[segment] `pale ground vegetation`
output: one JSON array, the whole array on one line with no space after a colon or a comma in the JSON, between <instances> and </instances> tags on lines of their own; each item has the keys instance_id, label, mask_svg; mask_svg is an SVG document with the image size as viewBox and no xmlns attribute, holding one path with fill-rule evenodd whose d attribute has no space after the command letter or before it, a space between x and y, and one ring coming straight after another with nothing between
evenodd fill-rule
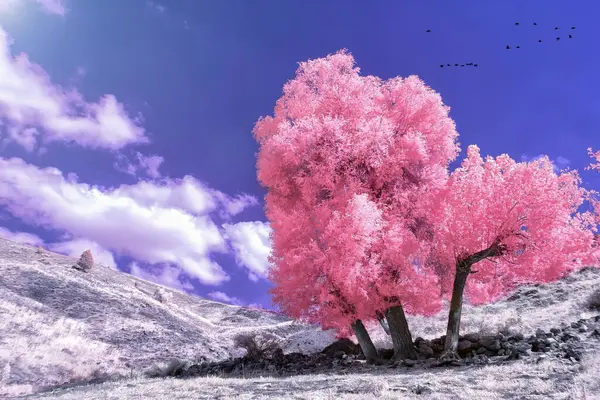
<instances>
[{"instance_id":1,"label":"pale ground vegetation","mask_svg":"<svg viewBox=\"0 0 600 400\"><path fill-rule=\"evenodd\" d=\"M245 332L267 332L273 334L285 352L300 351L306 353L318 351L334 341L335 334L271 313L245 309L199 298L168 288L160 287L167 294L162 302L153 296L160 286L98 264L88 274L71 269L75 259L47 252L40 253L34 247L0 239L0 398L61 399L373 399L600 399L600 340L586 342L584 359L576 372L570 362L549 357L538 362L531 358L508 364L404 371L382 368L371 374L310 375L284 378L247 378L203 377L184 380L172 378L143 378L142 371L173 359L195 361L200 359L219 360L242 355L244 350L233 348L233 336ZM585 309L584 304L591 293L600 287L600 271L594 269L577 273L561 281L545 285L522 287L506 299L483 307L465 306L461 333L476 332L489 333L508 328L529 335L539 328L546 329L598 314ZM446 314L446 309L434 318L408 317L414 337L433 338L445 334ZM368 326L377 347L391 348L391 342L376 322ZM95 377L107 382L97 384L88 383ZM61 386L51 392L47 388Z\"/></svg>"}]
</instances>

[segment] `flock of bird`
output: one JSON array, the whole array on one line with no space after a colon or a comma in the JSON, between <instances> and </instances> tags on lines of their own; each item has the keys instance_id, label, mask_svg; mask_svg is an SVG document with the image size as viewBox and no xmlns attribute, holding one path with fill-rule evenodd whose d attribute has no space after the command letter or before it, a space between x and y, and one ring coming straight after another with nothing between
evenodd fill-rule
<instances>
[{"instance_id":1,"label":"flock of bird","mask_svg":"<svg viewBox=\"0 0 600 400\"><path fill-rule=\"evenodd\" d=\"M460 66L461 67L469 66L478 67L478 65L479 64L470 62L471 63L467 63L459 64L458 63L452 64L440 64L440 68L449 67L453 65L456 67ZM573 38L573 34L568 34L568 38L571 39ZM506 45L506 50L510 50L511 46L510 45ZM576 29L577 28L573 25L570 29L571 31ZM520 26L520 22L515 22L515 26ZM560 36L556 36L556 41L560 41ZM432 31L428 28L425 32L429 33ZM538 39L538 43L543 43L542 39ZM559 27L554 27L554 30L557 31L559 30ZM514 48L519 49L522 47L518 45ZM537 26L537 22L533 22L533 26Z\"/></svg>"}]
</instances>

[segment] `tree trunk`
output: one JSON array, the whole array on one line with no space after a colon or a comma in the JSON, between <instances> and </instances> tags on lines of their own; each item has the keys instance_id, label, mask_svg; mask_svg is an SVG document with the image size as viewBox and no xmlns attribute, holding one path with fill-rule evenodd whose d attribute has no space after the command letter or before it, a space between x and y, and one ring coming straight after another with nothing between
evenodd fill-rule
<instances>
[{"instance_id":1,"label":"tree trunk","mask_svg":"<svg viewBox=\"0 0 600 400\"><path fill-rule=\"evenodd\" d=\"M374 345L368 333L361 320L359 319L354 322L351 326L357 338L359 344L366 359L368 363L377 363L381 360Z\"/></svg>"},{"instance_id":2,"label":"tree trunk","mask_svg":"<svg viewBox=\"0 0 600 400\"><path fill-rule=\"evenodd\" d=\"M416 359L417 355L412 341L412 337L409 329L405 314L401 305L397 305L389 308L386 312L386 318L388 322L390 333L392 339L394 350L394 357L396 360L409 359Z\"/></svg>"},{"instance_id":3,"label":"tree trunk","mask_svg":"<svg viewBox=\"0 0 600 400\"><path fill-rule=\"evenodd\" d=\"M391 335L390 334L389 326L385 319L385 316L379 311L376 312L376 313L378 321L384 330L387 335Z\"/></svg>"},{"instance_id":4,"label":"tree trunk","mask_svg":"<svg viewBox=\"0 0 600 400\"><path fill-rule=\"evenodd\" d=\"M458 261L456 267L456 273L454 281L448 320L444 351L445 355L457 358L457 349L461 316L464 291L468 275L470 274L470 264L463 261Z\"/></svg>"}]
</instances>

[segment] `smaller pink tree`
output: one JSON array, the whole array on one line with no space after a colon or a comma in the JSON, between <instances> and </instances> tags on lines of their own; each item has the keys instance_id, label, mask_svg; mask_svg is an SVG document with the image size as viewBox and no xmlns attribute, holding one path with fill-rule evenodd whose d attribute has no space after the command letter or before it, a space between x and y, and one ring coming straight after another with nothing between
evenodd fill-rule
<instances>
[{"instance_id":1,"label":"smaller pink tree","mask_svg":"<svg viewBox=\"0 0 600 400\"><path fill-rule=\"evenodd\" d=\"M586 191L579 186L580 179L576 171L566 172L557 175L547 157L526 163L517 163L505 154L496 158L488 157L484 162L477 146L469 146L466 159L450 176L446 193L433 213L437 221L435 258L442 267L439 271L444 291L452 293L445 346L446 356L454 358L456 354L464 292L474 305L494 301L520 283L545 282L555 280L593 260L592 248L593 234L591 230L591 214L578 212L586 197Z\"/></svg>"}]
</instances>

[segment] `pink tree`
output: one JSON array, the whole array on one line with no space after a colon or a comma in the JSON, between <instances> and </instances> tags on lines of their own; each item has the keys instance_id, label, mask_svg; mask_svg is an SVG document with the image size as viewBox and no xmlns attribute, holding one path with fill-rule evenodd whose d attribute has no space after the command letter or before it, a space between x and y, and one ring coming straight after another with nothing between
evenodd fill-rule
<instances>
[{"instance_id":1,"label":"pink tree","mask_svg":"<svg viewBox=\"0 0 600 400\"><path fill-rule=\"evenodd\" d=\"M322 314L314 318L331 321L331 315L322 313L335 301L352 305L344 315L359 319L382 311L386 313L398 357L412 355L412 342L402 305L410 312L431 313L441 305L436 296L437 279L430 267L422 261L433 237L427 212L446 183L448 163L458 155L455 126L439 96L415 76L384 81L372 76L361 77L352 56L343 51L328 57L301 63L295 78L284 85L284 95L277 101L274 117L265 117L257 122L253 133L261 146L257 164L259 181L270 190L266 199L267 216L272 223L274 250L272 278L279 290L278 302L286 302L285 295L294 294L316 281L326 289L312 288L296 308Z\"/></svg>"},{"instance_id":2,"label":"pink tree","mask_svg":"<svg viewBox=\"0 0 600 400\"><path fill-rule=\"evenodd\" d=\"M549 282L594 260L591 250L594 235L590 229L593 220L591 214L576 212L586 197L586 191L579 187L580 180L576 171L556 174L550 161L546 158L526 163L517 163L507 155L482 160L478 146L468 146L467 157L451 175L445 195L434 209L436 246L435 257L439 264L449 269L439 269L444 292L452 292L445 345L446 357L455 358L456 354L463 297L463 292L474 305L494 301L518 284L529 282Z\"/></svg>"}]
</instances>

